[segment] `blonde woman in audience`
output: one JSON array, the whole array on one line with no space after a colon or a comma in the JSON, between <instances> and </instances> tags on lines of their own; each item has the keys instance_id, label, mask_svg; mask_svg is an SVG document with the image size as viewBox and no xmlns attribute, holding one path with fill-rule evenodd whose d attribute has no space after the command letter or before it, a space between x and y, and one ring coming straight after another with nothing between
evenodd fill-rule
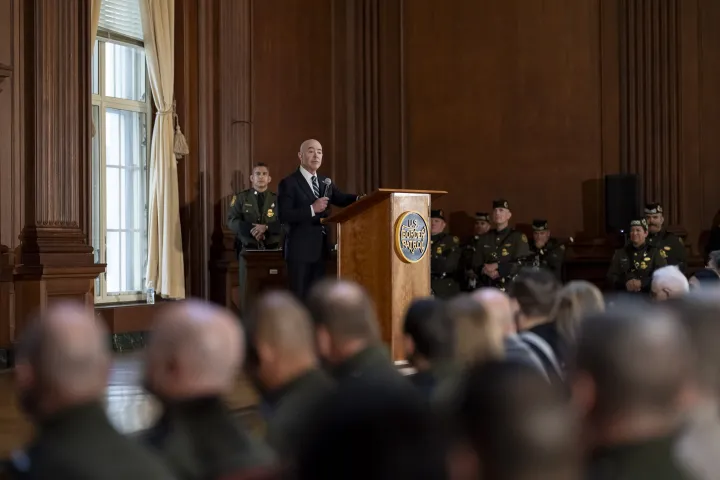
<instances>
[{"instance_id":1,"label":"blonde woman in audience","mask_svg":"<svg viewBox=\"0 0 720 480\"><path fill-rule=\"evenodd\" d=\"M468 367L483 364L490 361L504 359L504 351L503 332L498 323L493 321L486 308L465 293L448 301L445 311L448 321L452 323L454 331L453 363L457 369L456 374L447 377L437 385L432 400L441 412L448 412L457 397L458 392L461 388L463 376Z\"/></svg>"},{"instance_id":2,"label":"blonde woman in audience","mask_svg":"<svg viewBox=\"0 0 720 480\"><path fill-rule=\"evenodd\" d=\"M602 293L596 286L589 282L582 280L576 280L570 282L560 289L557 295L552 315L560 338L562 363L566 360L568 350L575 346L578 331L583 318L590 314L599 313L605 311L605 305Z\"/></svg>"},{"instance_id":3,"label":"blonde woman in audience","mask_svg":"<svg viewBox=\"0 0 720 480\"><path fill-rule=\"evenodd\" d=\"M493 321L486 309L468 295L463 295L450 301L447 306L448 314L455 326L455 342L454 355L455 361L458 365L467 366L492 360L504 358L503 333L499 325Z\"/></svg>"}]
</instances>

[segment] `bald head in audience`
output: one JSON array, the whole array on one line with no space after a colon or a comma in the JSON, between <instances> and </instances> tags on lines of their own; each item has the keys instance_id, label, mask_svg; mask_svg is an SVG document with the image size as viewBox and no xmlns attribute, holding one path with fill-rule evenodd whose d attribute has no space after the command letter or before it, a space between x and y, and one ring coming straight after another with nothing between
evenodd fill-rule
<instances>
[{"instance_id":1,"label":"bald head in audience","mask_svg":"<svg viewBox=\"0 0 720 480\"><path fill-rule=\"evenodd\" d=\"M472 293L472 299L478 302L485 308L493 323L502 329L504 335L511 335L517 333L511 301L508 295L498 289L492 288L480 288Z\"/></svg>"},{"instance_id":2,"label":"bald head in audience","mask_svg":"<svg viewBox=\"0 0 720 480\"><path fill-rule=\"evenodd\" d=\"M162 310L155 323L147 350L146 373L146 387L162 400L179 400L211 395L220 395L231 389L244 357L244 336L238 320L230 311L215 305L195 300L188 300L172 304Z\"/></svg>"},{"instance_id":3,"label":"bald head in audience","mask_svg":"<svg viewBox=\"0 0 720 480\"><path fill-rule=\"evenodd\" d=\"M36 418L40 418L72 406L99 401L103 394L107 384L111 359L109 350L107 332L101 322L96 320L92 309L77 303L56 303L37 317L25 331L17 347L16 378L22 405L28 414Z\"/></svg>"},{"instance_id":4,"label":"bald head in audience","mask_svg":"<svg viewBox=\"0 0 720 480\"><path fill-rule=\"evenodd\" d=\"M690 376L691 352L686 333L679 322L665 310L620 304L615 309L588 317L581 327L578 339L576 360L572 374L572 391L575 400L585 415L591 443L604 445L664 436L677 427L681 413L681 398Z\"/></svg>"},{"instance_id":5,"label":"bald head in audience","mask_svg":"<svg viewBox=\"0 0 720 480\"><path fill-rule=\"evenodd\" d=\"M346 281L328 280L320 283L314 287L308 299L310 311L316 324L318 350L321 356L331 363L339 363L368 347L380 343L380 337L377 317L373 303L365 291L360 285Z\"/></svg>"},{"instance_id":6,"label":"bald head in audience","mask_svg":"<svg viewBox=\"0 0 720 480\"><path fill-rule=\"evenodd\" d=\"M315 338L313 326L309 314L293 295L285 292L273 292L263 296L258 300L253 313L253 341L259 362L257 374L264 387L270 389L276 388L302 373L319 366L315 350Z\"/></svg>"}]
</instances>

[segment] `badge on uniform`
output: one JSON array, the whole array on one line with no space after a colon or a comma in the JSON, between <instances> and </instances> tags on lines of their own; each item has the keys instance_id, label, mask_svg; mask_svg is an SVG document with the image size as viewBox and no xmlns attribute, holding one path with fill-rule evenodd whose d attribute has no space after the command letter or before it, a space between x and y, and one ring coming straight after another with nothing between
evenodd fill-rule
<instances>
[{"instance_id":1,"label":"badge on uniform","mask_svg":"<svg viewBox=\"0 0 720 480\"><path fill-rule=\"evenodd\" d=\"M231 201L230 205L231 207L235 205L236 201L236 195L233 195Z\"/></svg>"},{"instance_id":2,"label":"badge on uniform","mask_svg":"<svg viewBox=\"0 0 720 480\"><path fill-rule=\"evenodd\" d=\"M522 234L522 240L524 243L528 243L528 240L525 234Z\"/></svg>"},{"instance_id":3,"label":"badge on uniform","mask_svg":"<svg viewBox=\"0 0 720 480\"><path fill-rule=\"evenodd\" d=\"M640 269L644 269L643 270L647 268L647 265L644 261L640 263Z\"/></svg>"},{"instance_id":4,"label":"badge on uniform","mask_svg":"<svg viewBox=\"0 0 720 480\"><path fill-rule=\"evenodd\" d=\"M438 246L440 247L437 247L436 253L438 254L442 254L442 246Z\"/></svg>"},{"instance_id":5,"label":"badge on uniform","mask_svg":"<svg viewBox=\"0 0 720 480\"><path fill-rule=\"evenodd\" d=\"M660 254L663 258L667 258L667 254L665 250L660 250Z\"/></svg>"},{"instance_id":6,"label":"badge on uniform","mask_svg":"<svg viewBox=\"0 0 720 480\"><path fill-rule=\"evenodd\" d=\"M459 238L456 236L454 236L453 239L454 243L458 244L459 242Z\"/></svg>"},{"instance_id":7,"label":"badge on uniform","mask_svg":"<svg viewBox=\"0 0 720 480\"><path fill-rule=\"evenodd\" d=\"M268 209L267 213L267 217L270 218L272 218L274 215L274 213L272 209Z\"/></svg>"},{"instance_id":8,"label":"badge on uniform","mask_svg":"<svg viewBox=\"0 0 720 480\"><path fill-rule=\"evenodd\" d=\"M664 246L664 248L663 246L664 250L670 251L671 249L671 247L669 246Z\"/></svg>"},{"instance_id":9,"label":"badge on uniform","mask_svg":"<svg viewBox=\"0 0 720 480\"><path fill-rule=\"evenodd\" d=\"M504 248L503 247L501 254L503 256L508 256L509 254L509 252Z\"/></svg>"},{"instance_id":10,"label":"badge on uniform","mask_svg":"<svg viewBox=\"0 0 720 480\"><path fill-rule=\"evenodd\" d=\"M644 260L646 262L650 262L651 260L651 258L649 257L645 257Z\"/></svg>"}]
</instances>

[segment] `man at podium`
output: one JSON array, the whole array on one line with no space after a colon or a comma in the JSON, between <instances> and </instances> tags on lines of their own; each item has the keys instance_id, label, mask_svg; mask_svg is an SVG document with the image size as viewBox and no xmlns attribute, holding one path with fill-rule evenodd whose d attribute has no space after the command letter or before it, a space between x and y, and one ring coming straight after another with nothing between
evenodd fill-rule
<instances>
[{"instance_id":1,"label":"man at podium","mask_svg":"<svg viewBox=\"0 0 720 480\"><path fill-rule=\"evenodd\" d=\"M334 186L329 178L319 175L317 172L321 165L323 156L322 145L317 140L311 139L302 143L298 156L300 163L299 168L280 182L278 190L278 209L279 219L286 229L284 254L287 265L290 290L299 298L304 300L312 285L324 276L329 249L326 226L322 225L321 220L329 216L328 204L346 208L360 197L343 193Z\"/></svg>"}]
</instances>

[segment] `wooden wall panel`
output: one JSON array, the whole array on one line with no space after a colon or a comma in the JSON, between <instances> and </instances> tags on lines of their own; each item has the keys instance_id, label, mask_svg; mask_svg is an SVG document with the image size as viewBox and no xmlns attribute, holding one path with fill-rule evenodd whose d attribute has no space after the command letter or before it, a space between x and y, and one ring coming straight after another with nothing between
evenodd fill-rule
<instances>
[{"instance_id":1,"label":"wooden wall panel","mask_svg":"<svg viewBox=\"0 0 720 480\"><path fill-rule=\"evenodd\" d=\"M680 166L682 155L681 133L682 89L681 76L681 0L651 1L621 0L619 9L620 69L621 97L620 148L622 172L639 174L642 179L646 200L661 202L666 210L665 218L672 225L682 224L681 199L684 173Z\"/></svg>"},{"instance_id":2,"label":"wooden wall panel","mask_svg":"<svg viewBox=\"0 0 720 480\"><path fill-rule=\"evenodd\" d=\"M183 228L193 294L212 297L212 291L225 291L227 272L233 268L232 234L224 227L228 196L246 187L251 162L262 161L270 164L275 188L280 179L296 167L299 142L316 136L325 145L325 173L347 191L368 191L380 186L441 189L451 192L436 204L452 212L451 227L460 236L468 232L471 212L488 209L492 198L504 196L512 203L515 223L526 226L533 217L548 217L556 235L595 239L604 237L603 176L632 170L643 174L648 193L666 204L670 222L684 225L694 246L720 204L717 191L720 112L720 38L715 26L720 18L720 8L714 0L672 0L661 4L648 0L548 0L544 1L434 0L212 0L178 0L184 32L178 65L180 115L193 151L182 163Z\"/></svg>"},{"instance_id":3,"label":"wooden wall panel","mask_svg":"<svg viewBox=\"0 0 720 480\"><path fill-rule=\"evenodd\" d=\"M450 211L472 212L489 210L492 198L503 197L510 201L516 223L527 223L534 217L548 218L555 233L562 235L576 234L588 223L583 217L583 183L602 178L600 18L599 0L557 0L542 2L519 0L454 0L445 2L415 0L405 2L405 62L408 188L424 188L450 191L436 205Z\"/></svg>"},{"instance_id":4,"label":"wooden wall panel","mask_svg":"<svg viewBox=\"0 0 720 480\"><path fill-rule=\"evenodd\" d=\"M331 171L333 163L343 160L332 143L332 71L331 0L266 0L253 2L252 23L252 112L252 156L254 161L270 164L276 183L299 165L297 154L301 142L308 138L316 138L324 145L324 171Z\"/></svg>"},{"instance_id":5,"label":"wooden wall panel","mask_svg":"<svg viewBox=\"0 0 720 480\"><path fill-rule=\"evenodd\" d=\"M713 0L699 0L697 25L700 33L695 37L699 42L699 91L700 109L697 133L699 137L699 176L697 183L688 185L686 199L688 208L701 208L701 229L708 229L714 225L720 225L720 158L720 27L720 2Z\"/></svg>"},{"instance_id":6,"label":"wooden wall panel","mask_svg":"<svg viewBox=\"0 0 720 480\"><path fill-rule=\"evenodd\" d=\"M14 61L12 52L14 43L13 38L15 32L13 14L13 0L0 0L0 153L0 178L0 245L14 246L13 235L13 193L12 180L13 160L12 156L13 148L13 131L12 127L13 105L13 86L14 80L13 71Z\"/></svg>"}]
</instances>

